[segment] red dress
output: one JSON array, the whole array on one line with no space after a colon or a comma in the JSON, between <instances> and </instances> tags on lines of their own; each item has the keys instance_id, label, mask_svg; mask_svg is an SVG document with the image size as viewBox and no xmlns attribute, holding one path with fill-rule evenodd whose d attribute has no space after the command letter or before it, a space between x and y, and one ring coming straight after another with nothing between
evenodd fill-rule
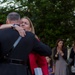
<instances>
[{"instance_id":1,"label":"red dress","mask_svg":"<svg viewBox=\"0 0 75 75\"><path fill-rule=\"evenodd\" d=\"M41 67L43 74L44 75L48 75L48 67L47 62L44 56L40 56L39 54L34 53L30 53L29 58L30 67L32 74L33 75L34 75L34 68Z\"/></svg>"}]
</instances>

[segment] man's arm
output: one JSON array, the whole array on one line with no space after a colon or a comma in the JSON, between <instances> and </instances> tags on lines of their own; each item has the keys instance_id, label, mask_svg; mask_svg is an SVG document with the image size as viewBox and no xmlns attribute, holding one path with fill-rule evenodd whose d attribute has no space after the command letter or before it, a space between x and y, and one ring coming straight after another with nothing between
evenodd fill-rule
<instances>
[{"instance_id":1,"label":"man's arm","mask_svg":"<svg viewBox=\"0 0 75 75\"><path fill-rule=\"evenodd\" d=\"M50 56L52 53L51 48L47 45L46 45L40 41L38 41L35 37L34 40L34 45L33 50L37 53L44 56Z\"/></svg>"}]
</instances>

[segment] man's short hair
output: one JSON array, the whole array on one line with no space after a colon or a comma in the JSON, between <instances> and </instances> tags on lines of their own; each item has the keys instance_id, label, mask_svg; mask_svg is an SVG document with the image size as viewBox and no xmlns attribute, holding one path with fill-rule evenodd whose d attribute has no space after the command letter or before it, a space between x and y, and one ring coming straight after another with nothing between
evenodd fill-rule
<instances>
[{"instance_id":1,"label":"man's short hair","mask_svg":"<svg viewBox=\"0 0 75 75\"><path fill-rule=\"evenodd\" d=\"M16 12L12 12L7 15L7 19L12 20L10 21L20 20L20 15Z\"/></svg>"}]
</instances>

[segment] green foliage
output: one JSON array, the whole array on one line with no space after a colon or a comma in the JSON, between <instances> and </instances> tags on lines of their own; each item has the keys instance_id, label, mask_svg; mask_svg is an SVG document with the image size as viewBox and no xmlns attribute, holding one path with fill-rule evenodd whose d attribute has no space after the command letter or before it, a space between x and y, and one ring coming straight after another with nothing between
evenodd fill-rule
<instances>
[{"instance_id":1,"label":"green foliage","mask_svg":"<svg viewBox=\"0 0 75 75\"><path fill-rule=\"evenodd\" d=\"M75 18L74 14L75 8L75 0L23 0L25 1L21 0L15 0L16 3L15 4L18 2L21 4L17 7L14 6L9 8L8 10L8 7L4 8L0 8L0 22L6 23L5 22L6 16L9 12L14 11L18 12L19 14L20 12L21 17L26 16L30 17L35 27L36 33L42 41L51 46L52 47L54 47L55 43L57 39L61 38L65 40L67 45L71 45L71 41L75 39Z\"/></svg>"}]
</instances>

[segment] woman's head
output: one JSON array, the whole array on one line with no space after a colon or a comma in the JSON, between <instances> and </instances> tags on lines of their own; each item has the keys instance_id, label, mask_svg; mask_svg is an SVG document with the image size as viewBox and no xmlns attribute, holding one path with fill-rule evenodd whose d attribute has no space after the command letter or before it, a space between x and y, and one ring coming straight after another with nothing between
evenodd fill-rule
<instances>
[{"instance_id":1,"label":"woman's head","mask_svg":"<svg viewBox=\"0 0 75 75\"><path fill-rule=\"evenodd\" d=\"M58 39L56 43L56 47L58 47L62 48L64 45L64 43L62 39Z\"/></svg>"},{"instance_id":2,"label":"woman's head","mask_svg":"<svg viewBox=\"0 0 75 75\"><path fill-rule=\"evenodd\" d=\"M22 27L27 31L32 31L30 32L35 33L33 24L32 24L31 20L27 17L26 16L21 19L21 23L20 26Z\"/></svg>"},{"instance_id":3,"label":"woman's head","mask_svg":"<svg viewBox=\"0 0 75 75\"><path fill-rule=\"evenodd\" d=\"M50 63L51 57L47 56L46 55L46 59L47 63Z\"/></svg>"},{"instance_id":4,"label":"woman's head","mask_svg":"<svg viewBox=\"0 0 75 75\"><path fill-rule=\"evenodd\" d=\"M48 65L52 67L53 65L53 61L51 56L46 56L46 60Z\"/></svg>"}]
</instances>

